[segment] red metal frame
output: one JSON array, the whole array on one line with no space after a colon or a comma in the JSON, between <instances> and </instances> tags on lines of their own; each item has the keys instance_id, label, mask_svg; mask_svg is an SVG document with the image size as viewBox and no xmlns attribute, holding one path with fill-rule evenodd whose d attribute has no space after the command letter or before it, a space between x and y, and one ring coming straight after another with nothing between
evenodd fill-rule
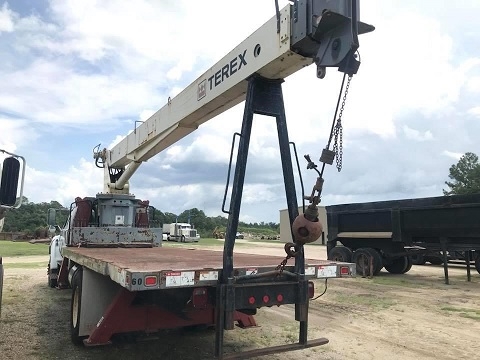
<instances>
[{"instance_id":1,"label":"red metal frame","mask_svg":"<svg viewBox=\"0 0 480 360\"><path fill-rule=\"evenodd\" d=\"M69 287L68 280L68 258L64 257L58 274L57 283L57 288L62 289L67 288Z\"/></svg>"},{"instance_id":2,"label":"red metal frame","mask_svg":"<svg viewBox=\"0 0 480 360\"><path fill-rule=\"evenodd\" d=\"M88 346L93 346L109 344L112 335L116 333L132 332L137 331L153 332L162 329L168 329L177 328L194 325L208 325L213 326L215 323L215 309L212 305L202 309L196 309L192 307L187 307L181 316L155 305L131 305L136 296L136 292L131 292L122 288L109 305L98 324L93 330L88 338L84 340L84 344ZM257 325L252 315L248 315L235 311L234 321L238 322L239 327L245 328Z\"/></svg>"}]
</instances>

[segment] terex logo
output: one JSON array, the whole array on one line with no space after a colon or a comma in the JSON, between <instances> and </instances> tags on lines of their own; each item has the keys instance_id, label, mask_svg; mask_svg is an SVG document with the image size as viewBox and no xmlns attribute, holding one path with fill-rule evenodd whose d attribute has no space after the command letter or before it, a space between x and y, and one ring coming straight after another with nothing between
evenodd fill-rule
<instances>
[{"instance_id":1,"label":"terex logo","mask_svg":"<svg viewBox=\"0 0 480 360\"><path fill-rule=\"evenodd\" d=\"M226 64L219 70L213 75L208 78L208 89L211 90L221 84L224 80L228 78L241 69L243 65L247 65L246 54L247 50L244 50L243 52ZM197 100L199 100L206 96L207 86L207 80L203 80L198 84L197 95Z\"/></svg>"}]
</instances>

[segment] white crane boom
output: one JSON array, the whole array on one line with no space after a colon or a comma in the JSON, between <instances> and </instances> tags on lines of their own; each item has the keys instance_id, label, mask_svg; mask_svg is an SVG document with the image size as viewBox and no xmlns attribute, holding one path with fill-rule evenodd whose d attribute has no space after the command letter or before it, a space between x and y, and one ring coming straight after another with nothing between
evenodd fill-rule
<instances>
[{"instance_id":1,"label":"white crane boom","mask_svg":"<svg viewBox=\"0 0 480 360\"><path fill-rule=\"evenodd\" d=\"M302 18L302 8L297 3L285 6L273 17L181 92L120 142L110 150L105 149L94 153L94 157L102 162L105 169L104 193L128 193L127 181L141 164L192 132L200 125L234 106L244 100L249 76L256 74L273 79L284 78L313 63L316 56L317 66L337 66L351 48L344 43L343 49L335 56L339 59L330 59L324 54L335 37L343 36L335 26L342 21L352 21L347 17L334 12L323 11L323 16L316 16L316 23L312 24L313 20L309 20L306 12ZM320 31L325 39L322 52L318 39L306 39L308 34L313 38L320 36ZM360 33L374 30L370 25L358 23ZM344 10L349 0L338 1L337 9ZM328 1L314 0L312 7L325 5Z\"/></svg>"}]
</instances>

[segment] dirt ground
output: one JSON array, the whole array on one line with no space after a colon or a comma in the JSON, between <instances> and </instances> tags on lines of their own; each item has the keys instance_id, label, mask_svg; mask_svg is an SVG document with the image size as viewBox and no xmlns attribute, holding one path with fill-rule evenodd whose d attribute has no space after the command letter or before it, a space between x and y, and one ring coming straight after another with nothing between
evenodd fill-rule
<instances>
[{"instance_id":1,"label":"dirt ground","mask_svg":"<svg viewBox=\"0 0 480 360\"><path fill-rule=\"evenodd\" d=\"M328 289L325 295L310 303L309 338L325 337L330 340L329 345L278 355L262 357L267 360L285 360L302 358L331 360L344 359L436 359L476 359L480 353L480 275L473 269L471 282L466 282L466 269L462 266L450 266L450 285L444 285L442 266L415 266L406 275L393 275L383 271L375 278L332 279L328 283ZM70 290L55 290L47 287L45 264L48 259L44 256L4 258L5 270L3 301L0 325L0 359L178 359L192 360L213 358L214 330L186 330L164 331L151 336L120 336L110 346L92 348L76 347L70 343L69 332ZM299 336L291 305L261 309L256 318L259 327L226 331L226 351L233 352L247 349L253 346L261 347L295 342ZM282 247L276 244L260 243L254 246L238 246L235 251L261 254L284 255ZM313 246L306 249L307 257L325 259L325 248ZM316 281L316 293L320 294L324 287L324 281ZM220 246L212 250L222 250Z\"/></svg>"}]
</instances>

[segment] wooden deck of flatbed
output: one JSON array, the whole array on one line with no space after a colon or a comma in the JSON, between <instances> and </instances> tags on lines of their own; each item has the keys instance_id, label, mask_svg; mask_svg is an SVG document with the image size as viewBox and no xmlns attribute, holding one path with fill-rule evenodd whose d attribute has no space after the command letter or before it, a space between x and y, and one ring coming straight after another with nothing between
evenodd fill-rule
<instances>
[{"instance_id":1,"label":"wooden deck of flatbed","mask_svg":"<svg viewBox=\"0 0 480 360\"><path fill-rule=\"evenodd\" d=\"M153 248L106 248L68 247L63 250L63 256L97 273L107 276L122 286L130 290L150 290L156 288L168 288L173 281L168 280L176 277L183 279L182 285L192 286L215 285L223 267L223 252L210 250L185 248L157 247ZM274 270L285 257L238 253L234 253L234 275L246 275ZM322 278L325 270L329 270L329 277L340 277L339 266L348 266L354 275L353 264L339 263L333 261L305 259L305 275L310 278ZM158 286L146 289L142 286L133 286L131 280L145 277L150 275L159 276ZM293 271L294 259L291 259L285 269Z\"/></svg>"},{"instance_id":2,"label":"wooden deck of flatbed","mask_svg":"<svg viewBox=\"0 0 480 360\"><path fill-rule=\"evenodd\" d=\"M145 248L83 248L71 247L64 250L64 254L69 258L82 264L87 260L99 263L106 263L111 264L120 269L129 270L133 272L150 272L188 270L200 270L204 269L221 270L223 266L223 252L188 248L171 248L167 247ZM235 268L265 267L276 267L283 259L283 257L238 253L234 253L234 264ZM333 261L306 259L306 264L313 266L320 265L328 265ZM290 263L294 262L293 258Z\"/></svg>"}]
</instances>

